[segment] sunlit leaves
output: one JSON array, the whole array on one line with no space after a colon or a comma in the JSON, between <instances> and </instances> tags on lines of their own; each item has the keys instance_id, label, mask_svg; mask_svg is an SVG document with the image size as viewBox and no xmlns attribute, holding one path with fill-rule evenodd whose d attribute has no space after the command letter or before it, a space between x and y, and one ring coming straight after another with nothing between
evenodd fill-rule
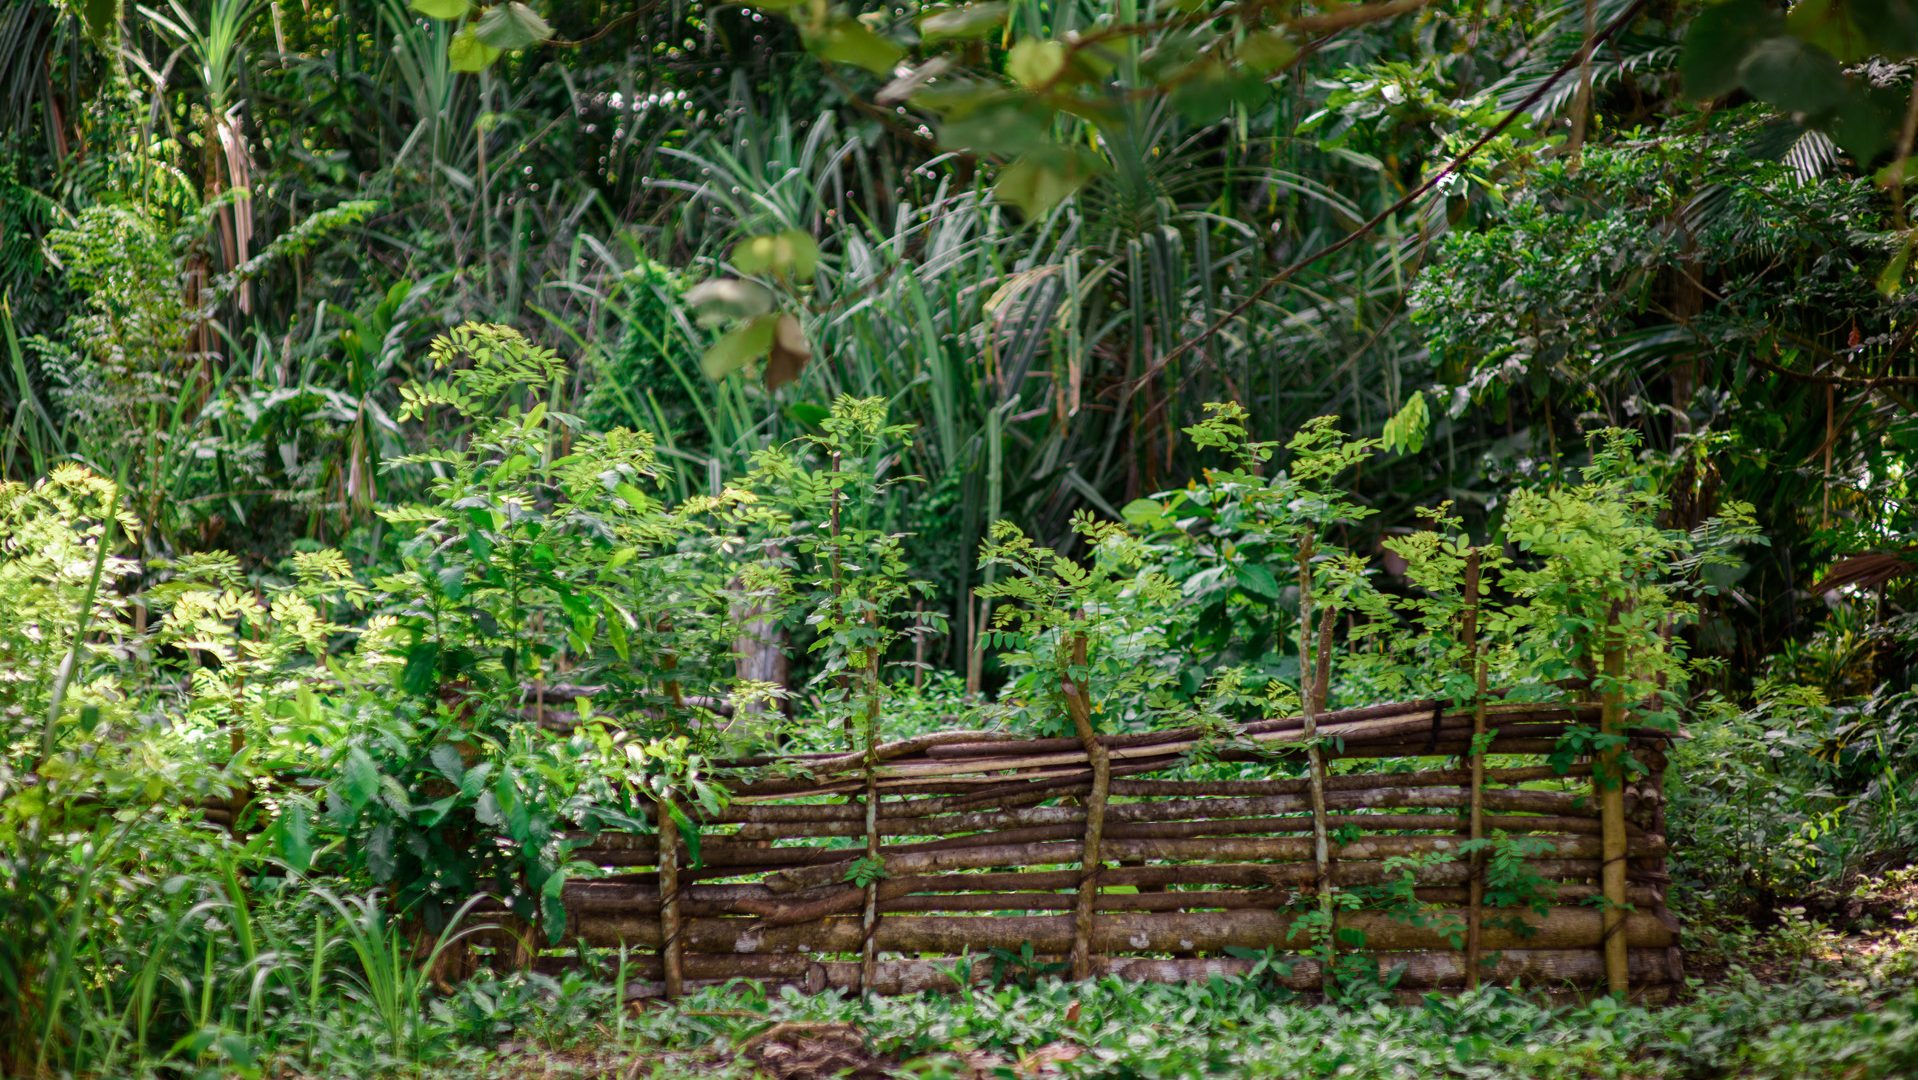
<instances>
[{"instance_id":1,"label":"sunlit leaves","mask_svg":"<svg viewBox=\"0 0 1918 1080\"><path fill-rule=\"evenodd\" d=\"M475 27L468 25L456 32L448 47L448 61L453 70L466 73L477 73L491 66L501 56L501 50L485 43L478 37Z\"/></svg>"},{"instance_id":2,"label":"sunlit leaves","mask_svg":"<svg viewBox=\"0 0 1918 1080\"><path fill-rule=\"evenodd\" d=\"M411 10L426 17L443 20L451 20L463 18L472 8L471 0L411 0L410 5Z\"/></svg>"},{"instance_id":3,"label":"sunlit leaves","mask_svg":"<svg viewBox=\"0 0 1918 1080\"><path fill-rule=\"evenodd\" d=\"M1061 42L1026 38L1016 43L1009 52L1006 63L1006 74L1015 82L1029 88L1038 88L1050 85L1063 71L1067 60L1066 46Z\"/></svg>"},{"instance_id":4,"label":"sunlit leaves","mask_svg":"<svg viewBox=\"0 0 1918 1080\"><path fill-rule=\"evenodd\" d=\"M1423 392L1414 392L1397 413L1385 423L1380 440L1382 447L1388 450L1407 453L1417 453L1423 448L1430 425L1430 416Z\"/></svg>"},{"instance_id":5,"label":"sunlit leaves","mask_svg":"<svg viewBox=\"0 0 1918 1080\"><path fill-rule=\"evenodd\" d=\"M801 281L810 280L816 271L820 255L818 244L811 235L802 230L788 229L778 233L750 237L735 245L731 253L731 261L737 270L747 274L771 274Z\"/></svg>"}]
</instances>

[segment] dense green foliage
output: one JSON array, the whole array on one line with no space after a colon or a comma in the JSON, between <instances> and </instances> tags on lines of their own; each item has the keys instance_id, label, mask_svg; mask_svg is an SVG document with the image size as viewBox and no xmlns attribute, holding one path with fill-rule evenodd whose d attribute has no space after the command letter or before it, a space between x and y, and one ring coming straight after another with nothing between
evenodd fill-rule
<instances>
[{"instance_id":1,"label":"dense green foliage","mask_svg":"<svg viewBox=\"0 0 1918 1080\"><path fill-rule=\"evenodd\" d=\"M1465 553L1482 551L1491 681L1545 697L1622 645L1638 721L1673 729L1674 899L1702 956L1814 951L1804 914L1910 862L1918 836L1918 504L1910 194L1918 9L1906 0L934 5L175 0L20 0L0 15L0 1068L30 1076L351 1074L474 1065L509 1040L555 1050L600 1035L703 1072L768 1018L859 1023L887 1061L1028 1052L1061 1040L1088 1050L1060 1067L1085 1073L1805 1074L1843 1059L1861 1076L1911 1071L1909 953L1764 989L1737 977L1667 1012L1598 1004L1562 1014L1498 993L1393 1012L1369 972L1335 1006L1288 1006L1256 982L1150 990L1052 985L1042 962L998 957L1025 990L877 1004L713 990L674 1011L609 1021L618 973L434 985L478 891L555 937L580 835L677 828L698 857L692 807L718 808L709 762L741 749L864 751L880 739L957 725L1069 734L1070 695L1087 697L1102 731L1230 724L1295 709L1309 676L1302 593L1338 631L1328 702L1476 694L1458 624ZM739 650L783 653L789 675L747 669ZM1562 760L1606 749L1589 731L1565 742Z\"/></svg>"}]
</instances>

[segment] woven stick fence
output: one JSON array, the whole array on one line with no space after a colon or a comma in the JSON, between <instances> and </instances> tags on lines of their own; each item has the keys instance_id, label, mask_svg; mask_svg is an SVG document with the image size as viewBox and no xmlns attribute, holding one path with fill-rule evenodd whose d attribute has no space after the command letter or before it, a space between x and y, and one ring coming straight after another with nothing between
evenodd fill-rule
<instances>
[{"instance_id":1,"label":"woven stick fence","mask_svg":"<svg viewBox=\"0 0 1918 1080\"><path fill-rule=\"evenodd\" d=\"M952 987L958 957L972 956L974 977L988 976L995 950L1056 962L1059 974L1168 981L1247 972L1255 965L1240 949L1297 955L1277 978L1307 993L1325 986L1324 944L1393 972L1402 993L1516 982L1550 992L1614 991L1657 1000L1683 980L1675 921L1664 907L1663 734L1623 729L1620 703L1520 704L1481 694L1478 706L1449 710L1429 700L1323 712L1308 693L1302 716L1249 723L1224 736L1195 730L1095 736L1068 691L1078 737L1049 739L964 731L936 733L855 753L741 760L721 768L733 797L724 812L700 821L697 858L661 815L660 835L599 834L575 854L610 874L567 884L562 948L519 961L557 967L593 950L627 949L640 993L676 994L738 976L808 988L893 993ZM1528 880L1550 890L1540 909L1495 906L1483 853L1457 857L1468 839L1513 838ZM1565 766L1546 762L1574 725L1626 734L1621 748ZM1370 896L1409 874L1416 906L1369 910L1333 902L1335 893ZM1201 754L1206 762L1264 762L1263 779L1175 779ZM861 882L856 869L876 852L884 877ZM1317 912L1328 912L1337 934L1307 934ZM537 934L476 939L521 948Z\"/></svg>"}]
</instances>

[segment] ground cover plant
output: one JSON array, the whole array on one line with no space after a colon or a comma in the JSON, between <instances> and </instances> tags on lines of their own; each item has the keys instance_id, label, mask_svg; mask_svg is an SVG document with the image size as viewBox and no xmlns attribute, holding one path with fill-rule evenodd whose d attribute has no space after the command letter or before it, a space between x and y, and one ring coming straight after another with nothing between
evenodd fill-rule
<instances>
[{"instance_id":1,"label":"ground cover plant","mask_svg":"<svg viewBox=\"0 0 1918 1080\"><path fill-rule=\"evenodd\" d=\"M1911 184L1918 15L1906 0L1313 3L588 4L534 1L21 0L0 15L0 1074L24 1077L481 1075L1907 1075L1918 1070L1911 934L1918 650ZM1070 978L1076 958L1019 947L975 950L947 991L886 999L735 984L663 988L635 950L580 950L566 898L610 873L594 844L650 845L693 881L739 783L809 783L795 755L831 755L870 775L884 745L971 730L1074 741L1197 731L1181 781L1330 780L1371 769L1308 731L1296 756L1250 758L1243 725L1424 697L1465 714L1495 692L1516 703L1612 696L1668 741L1661 832L1690 976L1668 1003L1558 1002L1492 985L1444 999L1409 993L1336 916L1354 911L1461 936L1420 875L1463 859L1491 917L1517 926L1557 902L1530 838L1460 824L1461 848L1371 884L1328 887L1322 828L1294 939L1234 952L1235 973L1165 987ZM1573 725L1530 790L1556 797L1649 783L1602 725ZM894 874L873 813L844 836L846 889L874 913ZM1464 749L1459 769L1507 764Z\"/></svg>"}]
</instances>

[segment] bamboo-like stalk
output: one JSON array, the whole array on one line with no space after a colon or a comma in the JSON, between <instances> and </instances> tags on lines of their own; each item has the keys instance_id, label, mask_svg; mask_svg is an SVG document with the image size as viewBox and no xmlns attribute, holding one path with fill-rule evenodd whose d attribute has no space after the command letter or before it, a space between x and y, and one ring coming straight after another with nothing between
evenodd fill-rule
<instances>
[{"instance_id":1,"label":"bamboo-like stalk","mask_svg":"<svg viewBox=\"0 0 1918 1080\"><path fill-rule=\"evenodd\" d=\"M1479 988L1482 951L1482 930L1486 859L1484 852L1475 847L1485 837L1485 765L1483 748L1486 732L1487 659L1479 647L1478 630L1481 576L1481 549L1474 547L1467 552L1464 571L1464 608L1461 632L1467 662L1474 675L1473 738L1470 765L1470 793L1468 835L1476 849L1471 854L1465 963L1466 985L1472 989Z\"/></svg>"},{"instance_id":2,"label":"bamboo-like stalk","mask_svg":"<svg viewBox=\"0 0 1918 1080\"><path fill-rule=\"evenodd\" d=\"M1604 901L1602 928L1602 943L1608 992L1621 996L1629 993L1630 985L1624 929L1628 907L1627 878L1628 839L1625 814L1623 756L1617 746L1603 747L1598 765L1594 772L1601 817L1604 867L1602 877ZM1619 735L1623 727L1623 705L1624 651L1618 627L1621 612L1615 603L1608 616L1603 656L1603 670L1606 682L1602 695L1603 708L1600 731L1608 739Z\"/></svg>"}]
</instances>

